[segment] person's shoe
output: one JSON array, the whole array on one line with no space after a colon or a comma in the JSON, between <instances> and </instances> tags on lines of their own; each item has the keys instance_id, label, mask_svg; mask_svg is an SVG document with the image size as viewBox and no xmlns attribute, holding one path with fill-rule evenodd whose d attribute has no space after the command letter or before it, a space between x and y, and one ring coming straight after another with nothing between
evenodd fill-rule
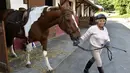
<instances>
[{"instance_id":1,"label":"person's shoe","mask_svg":"<svg viewBox=\"0 0 130 73\"><path fill-rule=\"evenodd\" d=\"M86 65L85 70L84 68L84 73L89 73L89 70L91 66L92 66L95 61L94 57L92 57L88 62Z\"/></svg>"},{"instance_id":2,"label":"person's shoe","mask_svg":"<svg viewBox=\"0 0 130 73\"><path fill-rule=\"evenodd\" d=\"M84 69L84 73L89 73L89 69Z\"/></svg>"},{"instance_id":3,"label":"person's shoe","mask_svg":"<svg viewBox=\"0 0 130 73\"><path fill-rule=\"evenodd\" d=\"M99 72L100 73L104 73L104 71L102 67L97 67Z\"/></svg>"}]
</instances>

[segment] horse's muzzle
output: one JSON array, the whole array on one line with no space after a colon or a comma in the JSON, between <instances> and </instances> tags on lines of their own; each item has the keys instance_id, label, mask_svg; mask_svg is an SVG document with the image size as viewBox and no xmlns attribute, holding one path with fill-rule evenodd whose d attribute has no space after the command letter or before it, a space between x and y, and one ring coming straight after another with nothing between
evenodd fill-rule
<instances>
[{"instance_id":1,"label":"horse's muzzle","mask_svg":"<svg viewBox=\"0 0 130 73\"><path fill-rule=\"evenodd\" d=\"M81 37L76 36L78 37L71 36L71 40L73 41L73 45L75 46L80 43L79 38Z\"/></svg>"},{"instance_id":2,"label":"horse's muzzle","mask_svg":"<svg viewBox=\"0 0 130 73\"><path fill-rule=\"evenodd\" d=\"M79 40L80 37L78 36L70 36L70 37L72 41L75 41Z\"/></svg>"}]
</instances>

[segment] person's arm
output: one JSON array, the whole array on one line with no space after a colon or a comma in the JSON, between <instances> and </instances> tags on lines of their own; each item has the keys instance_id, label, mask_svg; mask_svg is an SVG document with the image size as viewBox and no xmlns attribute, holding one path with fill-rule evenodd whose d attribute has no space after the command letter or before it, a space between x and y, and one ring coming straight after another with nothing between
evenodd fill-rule
<instances>
[{"instance_id":1,"label":"person's arm","mask_svg":"<svg viewBox=\"0 0 130 73\"><path fill-rule=\"evenodd\" d=\"M89 38L89 37L92 33L91 34L92 28L91 27L85 32L86 33L82 35L78 41L74 41L73 44L75 46L77 46L81 41L85 41L84 40Z\"/></svg>"},{"instance_id":2,"label":"person's arm","mask_svg":"<svg viewBox=\"0 0 130 73\"><path fill-rule=\"evenodd\" d=\"M108 37L107 41L110 42L110 39L109 34L107 28L106 29L106 30Z\"/></svg>"},{"instance_id":3,"label":"person's arm","mask_svg":"<svg viewBox=\"0 0 130 73\"><path fill-rule=\"evenodd\" d=\"M105 41L104 47L109 48L110 44L110 39L109 34L107 30L107 29L106 27L106 31L108 39Z\"/></svg>"},{"instance_id":4,"label":"person's arm","mask_svg":"<svg viewBox=\"0 0 130 73\"><path fill-rule=\"evenodd\" d=\"M89 38L90 36L91 34L92 36L92 28L91 27L84 33L86 34L83 34L80 38L81 40L85 40Z\"/></svg>"}]
</instances>

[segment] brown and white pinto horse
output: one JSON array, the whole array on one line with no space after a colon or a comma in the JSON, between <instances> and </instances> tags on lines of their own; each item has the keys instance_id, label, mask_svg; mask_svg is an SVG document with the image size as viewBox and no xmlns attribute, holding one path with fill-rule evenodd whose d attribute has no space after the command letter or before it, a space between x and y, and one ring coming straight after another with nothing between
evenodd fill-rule
<instances>
[{"instance_id":1,"label":"brown and white pinto horse","mask_svg":"<svg viewBox=\"0 0 130 73\"><path fill-rule=\"evenodd\" d=\"M43 11L37 21L36 21L32 24L28 34L27 41L26 52L27 50L27 66L28 68L31 64L30 59L30 55L31 49L30 49L32 45L31 42L38 41L40 42L43 48L43 55L45 59L46 65L49 71L53 71L53 69L50 65L47 55L47 39L49 31L48 29L53 26L57 24L59 25L59 27L69 35L72 41L78 41L78 40L80 36L80 30L78 26L74 16L73 11L70 10L72 9L65 8L59 5L59 7L51 7L47 8L47 11ZM21 28L25 27L17 24L11 23L12 24L6 23L6 19L7 21L9 14L4 21L5 21L6 38L8 47L10 47L12 45L13 39L15 36L16 38L20 30L20 28ZM11 43L9 42L11 39ZM42 14L43 13L45 14ZM25 38L25 35L24 36Z\"/></svg>"}]
</instances>

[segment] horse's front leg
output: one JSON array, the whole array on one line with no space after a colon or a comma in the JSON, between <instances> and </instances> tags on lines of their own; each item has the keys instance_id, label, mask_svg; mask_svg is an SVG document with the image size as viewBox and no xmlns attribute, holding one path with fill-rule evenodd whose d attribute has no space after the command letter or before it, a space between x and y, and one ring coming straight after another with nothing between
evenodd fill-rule
<instances>
[{"instance_id":1,"label":"horse's front leg","mask_svg":"<svg viewBox=\"0 0 130 73\"><path fill-rule=\"evenodd\" d=\"M48 71L53 71L53 69L50 64L48 59L47 52L46 50L43 50L43 55L45 59L46 65L48 69Z\"/></svg>"},{"instance_id":2,"label":"horse's front leg","mask_svg":"<svg viewBox=\"0 0 130 73\"><path fill-rule=\"evenodd\" d=\"M43 54L47 68L50 73L53 72L53 69L50 64L48 59L47 52L47 38L42 41L41 42L41 43L43 47Z\"/></svg>"}]
</instances>

